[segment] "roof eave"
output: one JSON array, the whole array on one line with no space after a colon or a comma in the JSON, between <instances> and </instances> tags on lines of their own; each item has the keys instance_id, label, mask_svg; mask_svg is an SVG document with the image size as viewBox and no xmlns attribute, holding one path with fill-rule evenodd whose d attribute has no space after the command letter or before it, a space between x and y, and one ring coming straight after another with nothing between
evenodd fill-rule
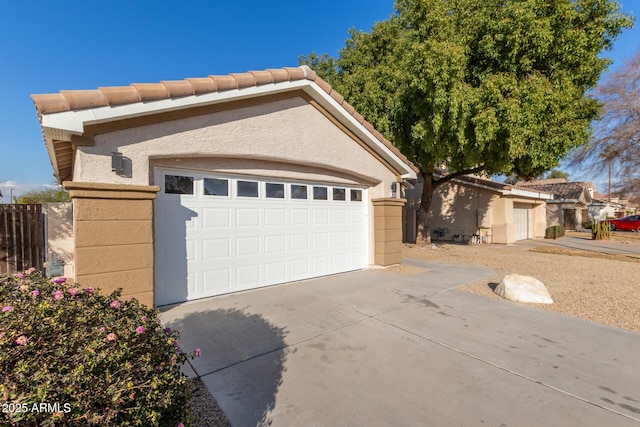
<instances>
[{"instance_id":1,"label":"roof eave","mask_svg":"<svg viewBox=\"0 0 640 427\"><path fill-rule=\"evenodd\" d=\"M221 103L298 90L302 90L341 122L345 126L394 167L403 179L416 179L416 172L393 152L377 137L352 115L347 112L335 99L316 83L307 79L261 85L210 93L113 106L104 106L75 110L41 114L41 124L49 153L56 176L60 176L52 145L54 139L68 141L74 136L79 136L83 134L86 126L107 123L114 121Z\"/></svg>"}]
</instances>

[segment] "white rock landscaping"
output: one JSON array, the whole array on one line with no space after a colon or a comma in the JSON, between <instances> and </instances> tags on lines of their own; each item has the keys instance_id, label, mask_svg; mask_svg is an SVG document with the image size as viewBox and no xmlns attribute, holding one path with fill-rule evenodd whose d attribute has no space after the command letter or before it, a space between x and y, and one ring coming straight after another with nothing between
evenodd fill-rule
<instances>
[{"instance_id":1,"label":"white rock landscaping","mask_svg":"<svg viewBox=\"0 0 640 427\"><path fill-rule=\"evenodd\" d=\"M548 291L542 282L530 276L526 276L517 274L507 274L493 291L498 295L509 300L520 302L548 304L553 304L553 301Z\"/></svg>"}]
</instances>

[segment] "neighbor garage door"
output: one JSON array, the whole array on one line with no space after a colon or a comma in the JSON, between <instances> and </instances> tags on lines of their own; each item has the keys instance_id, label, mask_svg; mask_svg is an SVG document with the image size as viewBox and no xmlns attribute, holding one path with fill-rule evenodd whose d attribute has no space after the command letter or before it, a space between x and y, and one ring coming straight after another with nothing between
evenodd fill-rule
<instances>
[{"instance_id":1,"label":"neighbor garage door","mask_svg":"<svg viewBox=\"0 0 640 427\"><path fill-rule=\"evenodd\" d=\"M531 228L530 224L531 214L531 209L527 207L514 207L514 220L515 236L515 240L525 240L530 238L530 232Z\"/></svg>"},{"instance_id":2,"label":"neighbor garage door","mask_svg":"<svg viewBox=\"0 0 640 427\"><path fill-rule=\"evenodd\" d=\"M196 172L156 170L155 177L161 188L154 205L155 249L155 277L156 305L162 305L364 268L368 266L367 211L367 189L314 182L292 182L262 178L207 174Z\"/></svg>"}]
</instances>

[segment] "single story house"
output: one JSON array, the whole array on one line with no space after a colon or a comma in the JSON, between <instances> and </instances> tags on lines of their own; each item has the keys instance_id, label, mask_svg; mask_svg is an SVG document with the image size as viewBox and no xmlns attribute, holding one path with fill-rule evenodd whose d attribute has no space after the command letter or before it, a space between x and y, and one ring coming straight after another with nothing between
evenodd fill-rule
<instances>
[{"instance_id":1,"label":"single story house","mask_svg":"<svg viewBox=\"0 0 640 427\"><path fill-rule=\"evenodd\" d=\"M534 190L523 189L475 176L461 176L439 186L435 190L431 206L431 240L441 240L465 242L474 241L482 243L510 244L520 240L544 237L546 226L546 201L553 197L549 194ZM421 176L413 187L406 190L407 203L405 207L405 230L404 237L406 242L415 242L417 217L421 200L423 183Z\"/></svg>"},{"instance_id":2,"label":"single story house","mask_svg":"<svg viewBox=\"0 0 640 427\"><path fill-rule=\"evenodd\" d=\"M124 297L134 297L151 307L381 265L392 265L401 262L403 190L407 180L415 180L417 168L307 66L218 76L46 94L32 96L56 178L69 190L73 205L73 274L76 282L108 291L122 286Z\"/></svg>"},{"instance_id":3,"label":"single story house","mask_svg":"<svg viewBox=\"0 0 640 427\"><path fill-rule=\"evenodd\" d=\"M593 202L594 198L595 185L591 182L568 182L563 178L556 178L552 179L536 180L524 182L517 182L516 187L523 189L534 190L553 194L553 200L548 200L546 213L548 226L561 225L568 230L574 230L579 229L588 225L592 217L589 213L589 208Z\"/></svg>"}]
</instances>

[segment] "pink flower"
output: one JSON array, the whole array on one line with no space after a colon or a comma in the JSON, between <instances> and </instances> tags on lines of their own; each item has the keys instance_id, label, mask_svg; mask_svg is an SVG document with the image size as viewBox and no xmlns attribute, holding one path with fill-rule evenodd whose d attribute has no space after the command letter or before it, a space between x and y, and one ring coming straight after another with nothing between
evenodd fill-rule
<instances>
[{"instance_id":1,"label":"pink flower","mask_svg":"<svg viewBox=\"0 0 640 427\"><path fill-rule=\"evenodd\" d=\"M36 270L36 268L32 267L28 269L28 271L27 269L25 273L27 274L31 274L35 272Z\"/></svg>"},{"instance_id":2,"label":"pink flower","mask_svg":"<svg viewBox=\"0 0 640 427\"><path fill-rule=\"evenodd\" d=\"M184 427L184 424L181 422L180 422L177 427Z\"/></svg>"},{"instance_id":3,"label":"pink flower","mask_svg":"<svg viewBox=\"0 0 640 427\"><path fill-rule=\"evenodd\" d=\"M120 307L121 305L120 301L119 300L115 300L111 302L110 307L112 308L116 308L116 309Z\"/></svg>"},{"instance_id":4,"label":"pink flower","mask_svg":"<svg viewBox=\"0 0 640 427\"><path fill-rule=\"evenodd\" d=\"M78 293L78 289L74 288L70 288L72 289L69 289L69 293L73 296L74 296Z\"/></svg>"},{"instance_id":5,"label":"pink flower","mask_svg":"<svg viewBox=\"0 0 640 427\"><path fill-rule=\"evenodd\" d=\"M167 327L165 330L165 333L168 335L170 335L172 332L171 328Z\"/></svg>"},{"instance_id":6,"label":"pink flower","mask_svg":"<svg viewBox=\"0 0 640 427\"><path fill-rule=\"evenodd\" d=\"M201 350L198 348L196 348L195 351L195 356L197 357L201 357Z\"/></svg>"},{"instance_id":7,"label":"pink flower","mask_svg":"<svg viewBox=\"0 0 640 427\"><path fill-rule=\"evenodd\" d=\"M23 346L24 345L27 343L28 339L26 336L23 335L19 337L15 340L16 344Z\"/></svg>"},{"instance_id":8,"label":"pink flower","mask_svg":"<svg viewBox=\"0 0 640 427\"><path fill-rule=\"evenodd\" d=\"M100 333L104 333L106 329L104 328L106 327L100 327L99 330Z\"/></svg>"},{"instance_id":9,"label":"pink flower","mask_svg":"<svg viewBox=\"0 0 640 427\"><path fill-rule=\"evenodd\" d=\"M39 296L40 295L40 291L36 289L37 290L33 290L32 292L32 295L34 298Z\"/></svg>"},{"instance_id":10,"label":"pink flower","mask_svg":"<svg viewBox=\"0 0 640 427\"><path fill-rule=\"evenodd\" d=\"M25 275L21 273L17 273L15 274L14 275L14 276L21 279L25 277Z\"/></svg>"},{"instance_id":11,"label":"pink flower","mask_svg":"<svg viewBox=\"0 0 640 427\"><path fill-rule=\"evenodd\" d=\"M60 277L53 280L53 282L57 284L65 283L67 279L64 277Z\"/></svg>"},{"instance_id":12,"label":"pink flower","mask_svg":"<svg viewBox=\"0 0 640 427\"><path fill-rule=\"evenodd\" d=\"M142 316L141 319L144 323L145 322L147 321L147 317L146 316Z\"/></svg>"},{"instance_id":13,"label":"pink flower","mask_svg":"<svg viewBox=\"0 0 640 427\"><path fill-rule=\"evenodd\" d=\"M13 309L13 307L11 306L6 306L2 308L2 312L11 312Z\"/></svg>"},{"instance_id":14,"label":"pink flower","mask_svg":"<svg viewBox=\"0 0 640 427\"><path fill-rule=\"evenodd\" d=\"M116 335L113 333L109 333L106 337L105 339L108 341L112 341L116 339Z\"/></svg>"},{"instance_id":15,"label":"pink flower","mask_svg":"<svg viewBox=\"0 0 640 427\"><path fill-rule=\"evenodd\" d=\"M64 295L63 291L62 291L59 290L54 293L54 297L57 301L58 300L62 299Z\"/></svg>"},{"instance_id":16,"label":"pink flower","mask_svg":"<svg viewBox=\"0 0 640 427\"><path fill-rule=\"evenodd\" d=\"M140 326L136 328L136 332L139 334L143 333L145 329L144 326Z\"/></svg>"},{"instance_id":17,"label":"pink flower","mask_svg":"<svg viewBox=\"0 0 640 427\"><path fill-rule=\"evenodd\" d=\"M90 287L88 288L86 288L84 289L86 293L91 294L93 293L93 289Z\"/></svg>"}]
</instances>

